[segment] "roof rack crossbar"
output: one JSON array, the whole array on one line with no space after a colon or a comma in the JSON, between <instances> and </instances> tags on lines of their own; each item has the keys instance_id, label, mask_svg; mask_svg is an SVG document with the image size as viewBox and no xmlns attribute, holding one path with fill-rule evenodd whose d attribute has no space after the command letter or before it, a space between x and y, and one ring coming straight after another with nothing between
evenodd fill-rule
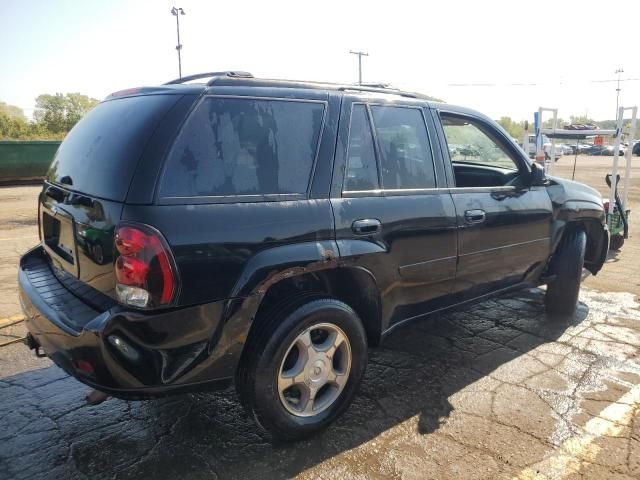
<instances>
[{"instance_id":1,"label":"roof rack crossbar","mask_svg":"<svg viewBox=\"0 0 640 480\"><path fill-rule=\"evenodd\" d=\"M211 80L206 84L209 85L213 83L216 77L250 78L254 78L252 74L248 72L240 71L221 71L217 72L213 72L201 73L187 76L172 80L164 84L167 85L182 84L191 81L206 78L211 78Z\"/></svg>"},{"instance_id":2,"label":"roof rack crossbar","mask_svg":"<svg viewBox=\"0 0 640 480\"><path fill-rule=\"evenodd\" d=\"M391 88L381 87L375 87L363 85L350 85L341 87L337 90L344 91L350 91L348 90L359 91L377 93L382 93L393 94L405 97L412 98L419 98L417 94L406 92L399 90Z\"/></svg>"}]
</instances>

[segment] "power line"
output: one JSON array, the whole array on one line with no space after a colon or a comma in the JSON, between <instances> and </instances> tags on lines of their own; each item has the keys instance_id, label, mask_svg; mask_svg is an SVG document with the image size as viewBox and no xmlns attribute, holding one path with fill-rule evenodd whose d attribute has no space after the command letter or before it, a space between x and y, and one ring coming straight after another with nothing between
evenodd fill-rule
<instances>
[{"instance_id":1,"label":"power line","mask_svg":"<svg viewBox=\"0 0 640 480\"><path fill-rule=\"evenodd\" d=\"M500 83L488 83L484 82L464 83L448 83L447 86L452 87L493 87L516 86L522 86L526 87L535 86L541 86L562 85L584 83L605 83L626 82L633 82L640 81L640 77L632 77L634 78L620 79L589 80L583 81L573 81L551 82L540 82L536 83L526 82Z\"/></svg>"},{"instance_id":2,"label":"power line","mask_svg":"<svg viewBox=\"0 0 640 480\"><path fill-rule=\"evenodd\" d=\"M597 80L590 80L591 83L611 83L621 81L619 82L632 81L639 81L640 79L640 78L629 78L625 79L617 79Z\"/></svg>"}]
</instances>

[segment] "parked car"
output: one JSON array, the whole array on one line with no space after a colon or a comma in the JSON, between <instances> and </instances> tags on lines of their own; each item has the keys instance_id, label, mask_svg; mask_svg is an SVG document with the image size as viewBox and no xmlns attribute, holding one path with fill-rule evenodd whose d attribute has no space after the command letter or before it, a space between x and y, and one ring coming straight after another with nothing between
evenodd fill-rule
<instances>
[{"instance_id":1,"label":"parked car","mask_svg":"<svg viewBox=\"0 0 640 480\"><path fill-rule=\"evenodd\" d=\"M578 154L586 154L591 147L593 146L592 144L584 143L585 144L579 143L577 146Z\"/></svg>"},{"instance_id":2,"label":"parked car","mask_svg":"<svg viewBox=\"0 0 640 480\"><path fill-rule=\"evenodd\" d=\"M620 145L619 150L618 149L620 157L621 156L625 155L627 148L626 146L622 145ZM613 156L613 152L615 151L615 146L609 146L610 155Z\"/></svg>"},{"instance_id":3,"label":"parked car","mask_svg":"<svg viewBox=\"0 0 640 480\"><path fill-rule=\"evenodd\" d=\"M606 147L603 145L592 145L590 148L585 151L585 154L592 156L595 156L606 155Z\"/></svg>"},{"instance_id":4,"label":"parked car","mask_svg":"<svg viewBox=\"0 0 640 480\"><path fill-rule=\"evenodd\" d=\"M562 155L570 155L575 154L574 146L568 145L570 144L560 144L555 146L557 147L555 148L560 148Z\"/></svg>"},{"instance_id":5,"label":"parked car","mask_svg":"<svg viewBox=\"0 0 640 480\"><path fill-rule=\"evenodd\" d=\"M449 147L451 154L456 155L463 157L476 157L480 156L481 152L473 145L450 144Z\"/></svg>"},{"instance_id":6,"label":"parked car","mask_svg":"<svg viewBox=\"0 0 640 480\"><path fill-rule=\"evenodd\" d=\"M332 423L352 402L367 366L367 351L404 323L435 312L517 289L547 284L546 307L554 319L575 313L583 266L596 275L607 255L608 237L601 195L586 185L545 175L493 120L473 110L429 101L427 97L391 89L259 79L245 73L223 72L185 77L162 86L131 89L112 94L91 111L67 135L51 165L38 200L40 243L21 258L19 268L20 296L26 318L29 346L87 385L116 397L135 399L217 388L234 382L242 402L255 420L279 439L292 440L307 437Z\"/></svg>"},{"instance_id":7,"label":"parked car","mask_svg":"<svg viewBox=\"0 0 640 480\"><path fill-rule=\"evenodd\" d=\"M543 150L545 154L545 157L548 161L551 157L551 146L552 148L551 140L547 136L543 134L542 137ZM534 159L536 152L536 135L529 135L529 157ZM556 143L555 154L555 162L563 155L563 149Z\"/></svg>"},{"instance_id":8,"label":"parked car","mask_svg":"<svg viewBox=\"0 0 640 480\"><path fill-rule=\"evenodd\" d=\"M576 153L581 154L585 154L588 149L592 147L592 144L580 143L568 143L563 145L563 150L565 155L572 154L570 155L575 155Z\"/></svg>"},{"instance_id":9,"label":"parked car","mask_svg":"<svg viewBox=\"0 0 640 480\"><path fill-rule=\"evenodd\" d=\"M586 155L597 156L613 156L615 151L615 147L608 145L594 145L585 151ZM619 155L622 156L625 154L625 148L622 146L620 146L619 151Z\"/></svg>"},{"instance_id":10,"label":"parked car","mask_svg":"<svg viewBox=\"0 0 640 480\"><path fill-rule=\"evenodd\" d=\"M633 147L632 154L640 156L640 140L633 145Z\"/></svg>"}]
</instances>

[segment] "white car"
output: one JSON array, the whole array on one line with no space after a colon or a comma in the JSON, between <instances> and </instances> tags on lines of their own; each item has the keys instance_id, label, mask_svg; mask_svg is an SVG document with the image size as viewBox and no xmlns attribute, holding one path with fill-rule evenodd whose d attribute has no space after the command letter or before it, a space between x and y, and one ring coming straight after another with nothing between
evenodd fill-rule
<instances>
[{"instance_id":1,"label":"white car","mask_svg":"<svg viewBox=\"0 0 640 480\"><path fill-rule=\"evenodd\" d=\"M551 159L551 140L547 136L543 134L542 136L543 150L547 159ZM529 136L529 156L534 159L536 152L536 138L533 134ZM556 144L555 153L555 159L556 161L564 154L563 149L560 144Z\"/></svg>"},{"instance_id":2,"label":"white car","mask_svg":"<svg viewBox=\"0 0 640 480\"><path fill-rule=\"evenodd\" d=\"M559 144L561 145L556 145L556 148L560 147L563 155L572 155L574 152L574 148L567 144Z\"/></svg>"}]
</instances>

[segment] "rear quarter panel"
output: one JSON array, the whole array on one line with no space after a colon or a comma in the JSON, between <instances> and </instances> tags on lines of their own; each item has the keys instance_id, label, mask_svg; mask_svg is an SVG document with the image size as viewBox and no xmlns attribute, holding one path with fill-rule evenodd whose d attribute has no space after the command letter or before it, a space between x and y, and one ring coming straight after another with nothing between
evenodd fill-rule
<instances>
[{"instance_id":1,"label":"rear quarter panel","mask_svg":"<svg viewBox=\"0 0 640 480\"><path fill-rule=\"evenodd\" d=\"M144 206L126 206L123 215L124 220L139 221L153 225L165 236L175 257L180 279L179 305L196 304L249 295L270 276L296 266L306 267L308 263L320 260L332 250L333 236L333 219L329 200L317 200L220 204Z\"/></svg>"}]
</instances>

